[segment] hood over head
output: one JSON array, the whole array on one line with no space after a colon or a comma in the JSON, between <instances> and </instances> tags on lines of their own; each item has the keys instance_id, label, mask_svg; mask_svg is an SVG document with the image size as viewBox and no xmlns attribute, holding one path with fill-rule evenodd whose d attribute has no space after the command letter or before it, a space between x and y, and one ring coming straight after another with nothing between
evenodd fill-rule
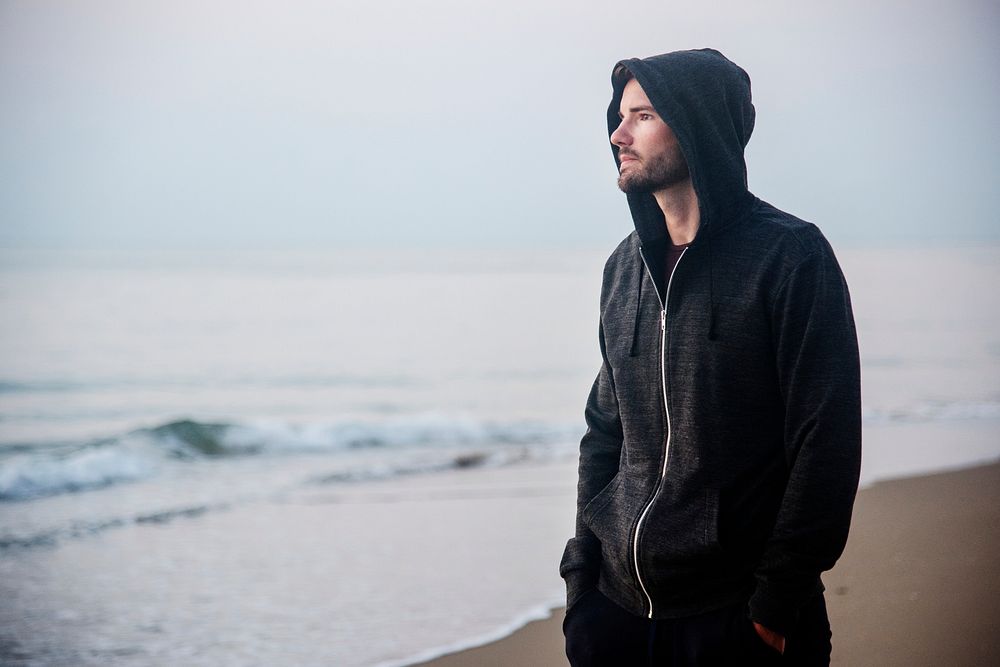
<instances>
[{"instance_id":1,"label":"hood over head","mask_svg":"<svg viewBox=\"0 0 1000 667\"><path fill-rule=\"evenodd\" d=\"M643 59L626 59L617 64L612 75L613 95L608 111L609 138L620 123L619 112L623 90L631 74L642 88L659 115L673 131L685 157L699 203L700 215L699 238L713 234L747 210L755 199L747 187L746 166L743 153L754 127L755 111L751 101L750 79L745 71L714 49L672 52ZM645 244L665 244L668 236L662 213L651 193L628 194L628 201L640 240ZM618 146L611 145L616 163L620 167Z\"/></svg>"}]
</instances>

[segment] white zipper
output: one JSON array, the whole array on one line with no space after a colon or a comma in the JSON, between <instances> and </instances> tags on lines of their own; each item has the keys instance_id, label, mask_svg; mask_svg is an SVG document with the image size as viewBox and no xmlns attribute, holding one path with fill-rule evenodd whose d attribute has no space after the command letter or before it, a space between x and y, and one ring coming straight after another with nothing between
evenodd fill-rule
<instances>
[{"instance_id":1,"label":"white zipper","mask_svg":"<svg viewBox=\"0 0 1000 667\"><path fill-rule=\"evenodd\" d=\"M667 400L666 359L666 315L670 289L675 271L687 249L685 247L672 269L667 284L663 301L660 321L661 327L661 379L666 420L666 433L663 469L661 473L660 483L641 513L637 523L633 541L633 556L637 579L649 605L649 611L648 618L653 619L653 603L650 595L642 579L639 564L639 544L640 532L644 521L662 485L666 475L671 435L671 424ZM656 288L644 256L640 253L645 268Z\"/></svg>"}]
</instances>

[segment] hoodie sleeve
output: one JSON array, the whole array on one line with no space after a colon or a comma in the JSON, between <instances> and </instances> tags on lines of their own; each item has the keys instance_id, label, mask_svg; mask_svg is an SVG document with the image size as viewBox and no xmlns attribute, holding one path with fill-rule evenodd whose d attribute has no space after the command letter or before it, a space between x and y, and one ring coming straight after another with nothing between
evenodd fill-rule
<instances>
[{"instance_id":1,"label":"hoodie sleeve","mask_svg":"<svg viewBox=\"0 0 1000 667\"><path fill-rule=\"evenodd\" d=\"M790 273L778 291L772 315L778 376L785 405L784 443L789 479L773 531L756 572L757 588L750 601L751 618L765 626L786 636L793 628L802 604L822 589L820 574L833 566L845 547L860 472L861 436L860 367L856 333L847 286L830 246L823 240L822 246L805 257Z\"/></svg>"},{"instance_id":2,"label":"hoodie sleeve","mask_svg":"<svg viewBox=\"0 0 1000 667\"><path fill-rule=\"evenodd\" d=\"M568 541L560 566L560 573L567 585L567 608L571 607L586 592L597 585L601 561L601 544L583 520L584 508L612 479L618 471L623 436L612 372L607 357L603 326L599 330L599 340L603 363L590 392L585 411L587 430L581 441L580 449L576 527L575 536Z\"/></svg>"}]
</instances>

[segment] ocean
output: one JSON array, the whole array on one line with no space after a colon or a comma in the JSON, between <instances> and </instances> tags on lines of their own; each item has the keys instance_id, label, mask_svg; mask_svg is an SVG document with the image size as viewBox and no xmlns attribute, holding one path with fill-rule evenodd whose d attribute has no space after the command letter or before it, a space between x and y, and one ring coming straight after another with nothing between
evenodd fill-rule
<instances>
[{"instance_id":1,"label":"ocean","mask_svg":"<svg viewBox=\"0 0 1000 667\"><path fill-rule=\"evenodd\" d=\"M558 551L572 531L573 471L585 400L598 365L597 304L606 251L448 250L71 251L5 249L0 261L0 663L22 665L377 665L396 665L502 635L559 603ZM862 353L865 443L862 483L994 461L1000 450L1000 246L837 248L852 293Z\"/></svg>"}]
</instances>

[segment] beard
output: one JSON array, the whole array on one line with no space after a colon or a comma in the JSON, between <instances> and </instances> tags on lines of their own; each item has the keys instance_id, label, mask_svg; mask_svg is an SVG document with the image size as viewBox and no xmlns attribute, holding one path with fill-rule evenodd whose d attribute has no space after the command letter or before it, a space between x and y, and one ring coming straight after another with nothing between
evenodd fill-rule
<instances>
[{"instance_id":1,"label":"beard","mask_svg":"<svg viewBox=\"0 0 1000 667\"><path fill-rule=\"evenodd\" d=\"M666 189L690 178L688 166L682 154L678 151L674 154L662 154L648 160L640 160L632 163L628 171L621 173L618 179L618 186L623 192L628 194L651 193Z\"/></svg>"}]
</instances>

